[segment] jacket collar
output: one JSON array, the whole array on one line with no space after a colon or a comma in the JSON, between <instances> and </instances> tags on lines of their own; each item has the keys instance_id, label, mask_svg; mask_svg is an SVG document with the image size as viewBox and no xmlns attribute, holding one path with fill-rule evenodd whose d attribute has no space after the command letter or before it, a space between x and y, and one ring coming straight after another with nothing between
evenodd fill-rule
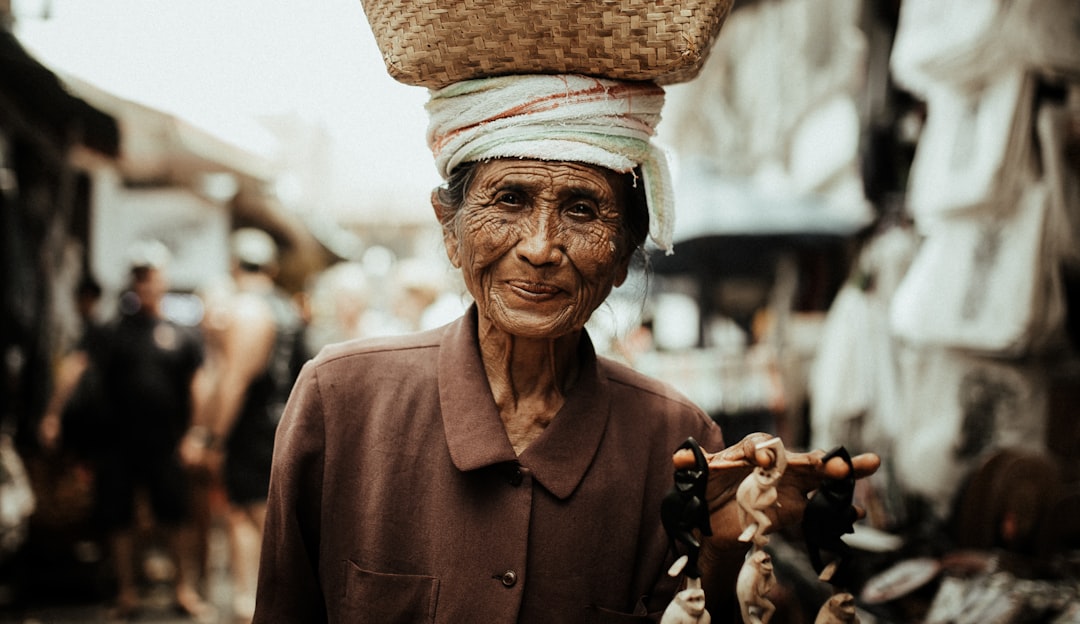
<instances>
[{"instance_id":1,"label":"jacket collar","mask_svg":"<svg viewBox=\"0 0 1080 624\"><path fill-rule=\"evenodd\" d=\"M441 343L438 366L438 382L443 423L452 461L459 470L468 471L504 463L520 463L546 489L561 500L570 496L583 478L597 451L608 421L610 403L607 383L599 376L596 356L591 341L584 331L579 349L581 361L578 379L566 398L566 402L544 432L518 457L513 450L500 419L481 359L477 335L477 310L474 304L463 317L448 326Z\"/></svg>"}]
</instances>

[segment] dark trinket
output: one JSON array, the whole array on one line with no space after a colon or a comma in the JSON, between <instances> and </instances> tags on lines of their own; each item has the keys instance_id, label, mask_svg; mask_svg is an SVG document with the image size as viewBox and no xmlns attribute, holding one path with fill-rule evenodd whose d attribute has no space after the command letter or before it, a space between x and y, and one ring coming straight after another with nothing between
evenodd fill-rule
<instances>
[{"instance_id":1,"label":"dark trinket","mask_svg":"<svg viewBox=\"0 0 1080 624\"><path fill-rule=\"evenodd\" d=\"M678 449L691 449L696 462L692 468L682 468L675 470L673 487L661 502L661 520L669 538L670 546L677 558L684 554L689 558L684 569L687 578L700 578L700 572L697 566L701 543L694 533L695 528L703 535L711 535L710 521L706 497L706 488L708 477L708 464L704 454L698 443L691 436Z\"/></svg>"},{"instance_id":2,"label":"dark trinket","mask_svg":"<svg viewBox=\"0 0 1080 624\"><path fill-rule=\"evenodd\" d=\"M850 552L850 547L841 539L841 535L853 533L857 514L852 504L855 484L854 468L849 453L841 446L827 453L822 459L823 464L839 456L848 466L847 477L838 479L828 478L823 480L820 487L809 500L804 513L802 528L811 564L821 580L835 583L836 576ZM824 553L832 554L831 562L826 563Z\"/></svg>"}]
</instances>

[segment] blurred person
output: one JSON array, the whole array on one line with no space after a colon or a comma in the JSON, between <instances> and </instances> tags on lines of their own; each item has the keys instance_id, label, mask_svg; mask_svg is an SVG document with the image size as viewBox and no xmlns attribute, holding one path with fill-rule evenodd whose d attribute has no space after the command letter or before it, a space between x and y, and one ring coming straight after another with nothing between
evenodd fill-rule
<instances>
[{"instance_id":1,"label":"blurred person","mask_svg":"<svg viewBox=\"0 0 1080 624\"><path fill-rule=\"evenodd\" d=\"M101 299L102 289L95 279L87 273L76 287L74 296L79 325L76 341L67 352L62 354L56 366L51 393L36 432L41 451L28 458L30 470L36 484L38 508L36 521L39 526L62 530L65 537L75 537L73 545L79 559L96 561L100 558L99 536L92 521L95 502L93 488L94 475L102 446L102 417L106 410L105 398L102 386L101 361L108 344L107 326L95 319L95 310Z\"/></svg>"},{"instance_id":2,"label":"blurred person","mask_svg":"<svg viewBox=\"0 0 1080 624\"><path fill-rule=\"evenodd\" d=\"M394 312L408 332L432 329L450 322L461 316L468 307L467 297L462 294L464 287L458 273L445 263L417 258L403 260L395 269L395 282L400 290L395 298Z\"/></svg>"},{"instance_id":3,"label":"blurred person","mask_svg":"<svg viewBox=\"0 0 1080 624\"><path fill-rule=\"evenodd\" d=\"M625 335L615 333L611 341L610 356L633 368L638 364L642 355L652 352L655 348L654 338L652 330L652 319L646 319L632 327Z\"/></svg>"},{"instance_id":4,"label":"blurred person","mask_svg":"<svg viewBox=\"0 0 1080 624\"><path fill-rule=\"evenodd\" d=\"M463 315L471 303L471 299L469 295L448 287L428 306L424 310L420 319L420 330L433 329L448 323Z\"/></svg>"},{"instance_id":5,"label":"blurred person","mask_svg":"<svg viewBox=\"0 0 1080 624\"><path fill-rule=\"evenodd\" d=\"M204 357L203 341L196 331L165 319L160 304L169 290L167 271L169 252L159 241L138 242L129 251L130 289L121 296L119 319L110 327L108 345L101 359L102 388L108 403L108 418L102 420L101 456L98 465L98 505L103 526L107 530L118 586L113 616L126 619L141 609L135 566L137 500L144 493L155 520L167 537L169 554L175 567L173 575L175 608L202 621L213 616L213 608L203 600L196 587L197 560L191 516L189 475L181 463L177 447L191 422L194 405L194 383Z\"/></svg>"},{"instance_id":6,"label":"blurred person","mask_svg":"<svg viewBox=\"0 0 1080 624\"><path fill-rule=\"evenodd\" d=\"M394 278L393 283L396 289L392 298L392 307L393 315L401 325L402 333L418 331L422 328L423 315L428 308L435 303L445 288L444 270L432 262L417 258L407 258L397 263L394 269ZM459 315L455 315L446 321L455 319Z\"/></svg>"},{"instance_id":7,"label":"blurred person","mask_svg":"<svg viewBox=\"0 0 1080 624\"><path fill-rule=\"evenodd\" d=\"M346 261L331 265L315 278L310 289L310 321L307 329L305 342L308 352L315 353L323 346L365 336L371 334L371 290L365 268L360 262Z\"/></svg>"},{"instance_id":8,"label":"blurred person","mask_svg":"<svg viewBox=\"0 0 1080 624\"><path fill-rule=\"evenodd\" d=\"M233 586L233 612L240 619L250 619L254 610L255 587L275 433L294 379L294 351L298 347L301 318L293 300L274 283L278 259L277 245L268 233L252 228L241 228L230 237L234 292L224 297L207 312L216 352L215 373L208 389L203 420L189 432L189 438L206 452L204 461L214 469L220 468L229 505L228 516Z\"/></svg>"},{"instance_id":9,"label":"blurred person","mask_svg":"<svg viewBox=\"0 0 1080 624\"><path fill-rule=\"evenodd\" d=\"M55 451L61 442L61 436L64 431L67 435L66 446L81 454L89 451L90 443L96 432L92 424L103 403L97 366L91 368L91 364L98 359L107 343L107 336L104 325L96 321L94 314L102 295L102 288L91 275L85 275L76 287L75 297L76 309L81 324L79 336L73 348L61 356L49 401L38 428L38 440L45 451Z\"/></svg>"},{"instance_id":10,"label":"blurred person","mask_svg":"<svg viewBox=\"0 0 1080 624\"><path fill-rule=\"evenodd\" d=\"M19 563L8 569L17 569L21 581L27 578L41 579L33 585L34 591L50 592L49 587L69 583L86 590L88 599L100 597L89 580L96 577L104 560L104 537L95 519L96 502L94 484L103 428L100 420L106 412L101 382L101 356L107 343L106 326L96 320L94 312L102 297L102 289L94 278L86 273L71 292L76 321L67 344L61 347L51 378L50 394L36 427L37 448L22 447L19 454L32 487L32 532L26 531L27 526L17 524L19 507L9 491L10 501L2 495L6 512L0 543L0 558L9 551L9 536L18 537Z\"/></svg>"},{"instance_id":11,"label":"blurred person","mask_svg":"<svg viewBox=\"0 0 1080 624\"><path fill-rule=\"evenodd\" d=\"M192 436L191 432L208 432L208 407L215 390L218 376L221 370L223 331L228 318L228 303L235 294L235 285L231 274L225 273L209 280L198 289L197 295L202 303L202 313L199 324L205 343L205 356L204 363L195 380L196 409L190 429L180 444L181 458L192 476L193 514L200 571L204 582L209 579L211 535L217 521L228 522L228 507L219 465L211 466L207 458L204 435Z\"/></svg>"}]
</instances>

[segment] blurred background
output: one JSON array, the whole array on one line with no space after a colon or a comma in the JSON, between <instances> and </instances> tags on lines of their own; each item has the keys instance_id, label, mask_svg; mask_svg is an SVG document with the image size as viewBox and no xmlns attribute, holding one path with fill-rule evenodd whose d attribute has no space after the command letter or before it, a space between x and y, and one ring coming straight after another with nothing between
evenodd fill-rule
<instances>
[{"instance_id":1,"label":"blurred background","mask_svg":"<svg viewBox=\"0 0 1080 624\"><path fill-rule=\"evenodd\" d=\"M854 589L864 622L1080 622L1080 368L1077 357L1080 261L1080 4L1072 0L738 0L699 78L670 88L658 139L672 155L677 207L675 254L650 253L589 323L597 350L677 386L722 425L729 442L755 430L779 434L789 447L879 452L884 468L856 493L869 514L849 539L859 571ZM440 182L424 142L426 90L397 83L387 74L358 0L188 0L0 0L0 239L3 382L0 397L0 622L102 621L112 586L110 563L88 521L94 472L76 457L40 449L37 426L57 386L62 358L78 345L85 323L115 319L128 279L127 251L135 241L161 240L172 255L166 315L184 326L205 326L210 300L229 274L229 232L251 226L268 232L282 251L276 280L303 312L307 353L340 338L412 331L452 320L469 302L446 258L428 196ZM816 579L796 537L774 545L781 588L775 622L809 622L830 589ZM227 604L229 556L209 492L205 592L216 603ZM143 581L150 587L168 577L148 537ZM79 310L81 292L94 292L96 307ZM171 621L172 615L150 609L145 621Z\"/></svg>"}]
</instances>

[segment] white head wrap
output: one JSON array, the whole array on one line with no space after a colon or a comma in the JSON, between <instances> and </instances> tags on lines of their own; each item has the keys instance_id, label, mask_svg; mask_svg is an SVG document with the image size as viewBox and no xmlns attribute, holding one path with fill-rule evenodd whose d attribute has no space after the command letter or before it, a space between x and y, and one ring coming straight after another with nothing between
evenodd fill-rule
<instances>
[{"instance_id":1,"label":"white head wrap","mask_svg":"<svg viewBox=\"0 0 1080 624\"><path fill-rule=\"evenodd\" d=\"M674 221L670 176L664 151L651 142L664 102L664 89L652 83L627 82L574 75L515 75L463 81L432 92L426 107L430 118L427 137L439 173L445 180L458 164L497 158L519 158L586 163L625 173L641 167L649 211L651 239L661 248L671 253Z\"/></svg>"}]
</instances>

